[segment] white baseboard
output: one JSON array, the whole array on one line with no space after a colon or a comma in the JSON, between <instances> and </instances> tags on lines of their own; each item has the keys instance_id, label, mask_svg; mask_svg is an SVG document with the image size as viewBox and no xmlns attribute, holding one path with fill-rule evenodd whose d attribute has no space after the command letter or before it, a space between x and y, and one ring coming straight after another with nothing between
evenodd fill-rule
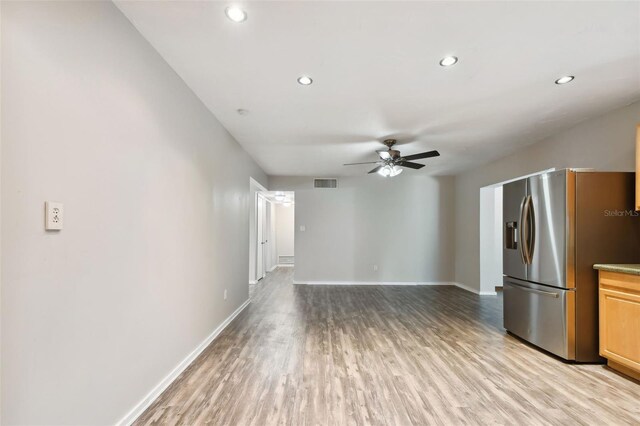
<instances>
[{"instance_id":1,"label":"white baseboard","mask_svg":"<svg viewBox=\"0 0 640 426\"><path fill-rule=\"evenodd\" d=\"M228 317L202 342L162 380L128 413L116 424L119 426L130 426L168 387L216 338L233 320L238 315L249 305L250 300L247 300Z\"/></svg>"},{"instance_id":2,"label":"white baseboard","mask_svg":"<svg viewBox=\"0 0 640 426\"><path fill-rule=\"evenodd\" d=\"M394 286L443 286L441 285L450 286L454 286L482 296L489 295L496 295L496 292L482 292L457 282L390 282L358 281L305 281L293 280L293 284L308 285L341 285L345 286L347 285Z\"/></svg>"},{"instance_id":3,"label":"white baseboard","mask_svg":"<svg viewBox=\"0 0 640 426\"><path fill-rule=\"evenodd\" d=\"M256 280L250 280L249 283L250 285L254 285L258 283L258 281Z\"/></svg>"},{"instance_id":4,"label":"white baseboard","mask_svg":"<svg viewBox=\"0 0 640 426\"><path fill-rule=\"evenodd\" d=\"M269 270L269 272L271 272L275 270L279 265L277 264L275 265L273 265Z\"/></svg>"},{"instance_id":5,"label":"white baseboard","mask_svg":"<svg viewBox=\"0 0 640 426\"><path fill-rule=\"evenodd\" d=\"M340 285L344 286L351 285L390 286L424 286L447 285L452 285L452 282L385 282L363 281L303 281L293 280L293 284L310 285Z\"/></svg>"},{"instance_id":6,"label":"white baseboard","mask_svg":"<svg viewBox=\"0 0 640 426\"><path fill-rule=\"evenodd\" d=\"M482 291L472 288L461 283L456 282L452 282L451 284L457 287L476 294L483 296L494 296L498 294L494 291Z\"/></svg>"},{"instance_id":7,"label":"white baseboard","mask_svg":"<svg viewBox=\"0 0 640 426\"><path fill-rule=\"evenodd\" d=\"M278 264L277 267L294 267L294 264Z\"/></svg>"}]
</instances>

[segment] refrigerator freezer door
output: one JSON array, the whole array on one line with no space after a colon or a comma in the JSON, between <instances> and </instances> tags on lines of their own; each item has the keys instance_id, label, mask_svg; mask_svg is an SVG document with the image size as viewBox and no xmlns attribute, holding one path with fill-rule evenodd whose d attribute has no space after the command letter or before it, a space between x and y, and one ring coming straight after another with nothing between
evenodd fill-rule
<instances>
[{"instance_id":1,"label":"refrigerator freezer door","mask_svg":"<svg viewBox=\"0 0 640 426\"><path fill-rule=\"evenodd\" d=\"M532 219L530 228L526 235L529 261L527 268L527 280L545 285L566 288L572 286L567 284L566 273L567 255L566 257L568 229L569 224L567 207L568 203L567 184L570 175L564 170L547 173L528 178L528 192L531 197L529 207L524 216Z\"/></svg>"},{"instance_id":2,"label":"refrigerator freezer door","mask_svg":"<svg viewBox=\"0 0 640 426\"><path fill-rule=\"evenodd\" d=\"M505 277L503 282L504 312L504 326L507 330L537 346L568 360L575 360L575 290L568 290L533 284L528 282Z\"/></svg>"},{"instance_id":3,"label":"refrigerator freezer door","mask_svg":"<svg viewBox=\"0 0 640 426\"><path fill-rule=\"evenodd\" d=\"M503 274L509 276L521 279L527 279L526 274L527 269L524 260L522 249L521 239L522 229L521 224L522 208L523 202L527 194L527 180L520 180L503 185Z\"/></svg>"}]
</instances>

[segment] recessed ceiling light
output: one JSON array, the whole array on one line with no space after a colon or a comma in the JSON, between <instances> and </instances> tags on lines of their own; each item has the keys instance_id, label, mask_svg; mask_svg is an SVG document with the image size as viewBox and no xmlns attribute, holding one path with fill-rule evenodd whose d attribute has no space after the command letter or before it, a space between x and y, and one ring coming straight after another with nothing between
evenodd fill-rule
<instances>
[{"instance_id":1,"label":"recessed ceiling light","mask_svg":"<svg viewBox=\"0 0 640 426\"><path fill-rule=\"evenodd\" d=\"M576 77L572 76L563 76L555 81L555 83L559 85L568 83L572 81Z\"/></svg>"},{"instance_id":2,"label":"recessed ceiling light","mask_svg":"<svg viewBox=\"0 0 640 426\"><path fill-rule=\"evenodd\" d=\"M313 80L310 77L306 76L302 76L297 79L297 82L302 85L308 85L312 84Z\"/></svg>"},{"instance_id":3,"label":"recessed ceiling light","mask_svg":"<svg viewBox=\"0 0 640 426\"><path fill-rule=\"evenodd\" d=\"M458 58L454 56L448 56L444 58L439 62L441 66L447 67L455 64L458 62Z\"/></svg>"},{"instance_id":4,"label":"recessed ceiling light","mask_svg":"<svg viewBox=\"0 0 640 426\"><path fill-rule=\"evenodd\" d=\"M247 18L247 13L242 9L236 6L226 7L225 12L226 16L232 21L238 23L245 21Z\"/></svg>"}]
</instances>

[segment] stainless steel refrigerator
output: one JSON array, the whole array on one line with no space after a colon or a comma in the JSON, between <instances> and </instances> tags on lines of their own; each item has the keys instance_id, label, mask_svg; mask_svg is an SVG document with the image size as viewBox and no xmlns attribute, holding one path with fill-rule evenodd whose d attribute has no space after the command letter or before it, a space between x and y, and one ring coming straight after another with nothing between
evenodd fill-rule
<instances>
[{"instance_id":1,"label":"stainless steel refrigerator","mask_svg":"<svg viewBox=\"0 0 640 426\"><path fill-rule=\"evenodd\" d=\"M542 174L505 184L503 188L503 276L504 327L511 333L543 349L567 360L582 362L599 362L598 347L598 293L597 272L592 269L594 263L640 263L640 217L634 210L634 174L621 172L584 172L567 169Z\"/></svg>"}]
</instances>

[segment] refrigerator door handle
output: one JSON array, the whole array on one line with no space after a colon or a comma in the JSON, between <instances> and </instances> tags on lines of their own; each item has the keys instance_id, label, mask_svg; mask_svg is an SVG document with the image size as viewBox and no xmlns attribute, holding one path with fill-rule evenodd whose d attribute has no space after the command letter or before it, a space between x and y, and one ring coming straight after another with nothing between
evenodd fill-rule
<instances>
[{"instance_id":1,"label":"refrigerator door handle","mask_svg":"<svg viewBox=\"0 0 640 426\"><path fill-rule=\"evenodd\" d=\"M530 208L531 202L531 195L526 195L523 200L521 207L521 254L523 263L527 264L531 264L531 260L532 260L530 251L531 247L531 236L532 232L531 225L531 212Z\"/></svg>"},{"instance_id":2,"label":"refrigerator door handle","mask_svg":"<svg viewBox=\"0 0 640 426\"><path fill-rule=\"evenodd\" d=\"M513 282L509 282L516 288L523 291L541 295L550 297L554 298L558 298L560 295L559 293L555 292L540 290L532 288L519 285Z\"/></svg>"},{"instance_id":3,"label":"refrigerator door handle","mask_svg":"<svg viewBox=\"0 0 640 426\"><path fill-rule=\"evenodd\" d=\"M535 248L536 233L535 216L535 209L533 204L533 200L531 194L528 196L527 217L530 222L528 226L528 246L527 250L528 258L528 263L531 264L533 260L533 256Z\"/></svg>"},{"instance_id":4,"label":"refrigerator door handle","mask_svg":"<svg viewBox=\"0 0 640 426\"><path fill-rule=\"evenodd\" d=\"M527 264L527 260L525 252L526 241L525 226L525 222L524 215L526 207L526 203L527 197L525 196L522 200L520 207L520 214L519 218L520 226L518 231L519 235L518 238L519 242L517 245L521 260L523 264Z\"/></svg>"}]
</instances>

